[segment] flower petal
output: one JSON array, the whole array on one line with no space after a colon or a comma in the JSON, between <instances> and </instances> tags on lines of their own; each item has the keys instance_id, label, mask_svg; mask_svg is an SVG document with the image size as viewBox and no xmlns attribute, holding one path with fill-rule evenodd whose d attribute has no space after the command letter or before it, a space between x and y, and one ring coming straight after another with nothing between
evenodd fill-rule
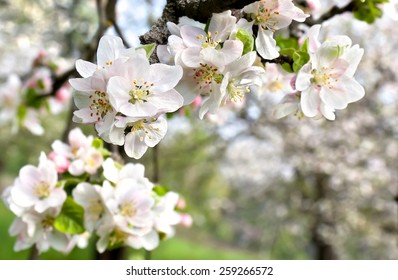
<instances>
[{"instance_id":1,"label":"flower petal","mask_svg":"<svg viewBox=\"0 0 398 280\"><path fill-rule=\"evenodd\" d=\"M257 37L255 41L256 45L257 51L260 55L262 57L265 59L273 59L279 56L279 53L276 48L276 42L273 38L273 32L269 30L266 30L262 29L259 25L259 29Z\"/></svg>"}]
</instances>

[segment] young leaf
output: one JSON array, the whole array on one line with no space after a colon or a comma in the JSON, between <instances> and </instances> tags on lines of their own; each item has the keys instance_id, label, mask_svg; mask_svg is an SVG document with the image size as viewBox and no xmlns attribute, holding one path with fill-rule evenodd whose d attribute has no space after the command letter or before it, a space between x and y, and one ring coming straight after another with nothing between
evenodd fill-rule
<instances>
[{"instance_id":1,"label":"young leaf","mask_svg":"<svg viewBox=\"0 0 398 280\"><path fill-rule=\"evenodd\" d=\"M242 55L243 55L253 50L254 44L254 39L252 34L251 34L247 31L243 29L238 29L238 31L236 34L236 38L242 42L244 46Z\"/></svg>"},{"instance_id":2,"label":"young leaf","mask_svg":"<svg viewBox=\"0 0 398 280\"><path fill-rule=\"evenodd\" d=\"M149 44L141 46L135 49L144 49L146 53L147 58L149 58L152 54L154 51L156 47L156 44L155 43Z\"/></svg>"},{"instance_id":3,"label":"young leaf","mask_svg":"<svg viewBox=\"0 0 398 280\"><path fill-rule=\"evenodd\" d=\"M310 59L309 53L301 51L298 51L294 53L293 58L294 61L293 66L293 70L296 74L302 67L302 66L306 64Z\"/></svg>"},{"instance_id":4,"label":"young leaf","mask_svg":"<svg viewBox=\"0 0 398 280\"><path fill-rule=\"evenodd\" d=\"M84 211L83 207L78 204L70 197L68 197L65 202L60 213L54 222L54 227L61 232L75 234L79 234L84 232L85 230L83 223Z\"/></svg>"}]
</instances>

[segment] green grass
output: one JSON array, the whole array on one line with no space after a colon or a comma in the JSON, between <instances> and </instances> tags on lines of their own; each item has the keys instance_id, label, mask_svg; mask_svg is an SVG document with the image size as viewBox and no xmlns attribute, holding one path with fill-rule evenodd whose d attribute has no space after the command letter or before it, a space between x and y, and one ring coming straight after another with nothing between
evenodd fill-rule
<instances>
[{"instance_id":1,"label":"green grass","mask_svg":"<svg viewBox=\"0 0 398 280\"><path fill-rule=\"evenodd\" d=\"M157 249L152 252L152 259L164 260L169 259L192 259L196 260L223 259L257 259L258 256L244 251L227 248L221 248L220 246L210 245L207 241L199 242L190 240L186 237L182 238L178 238L178 232L177 237L169 240L163 241ZM26 250L19 252L14 252L13 248L16 238L9 235L8 230L15 216L8 210L4 204L0 200L0 259L17 260L27 259L31 250ZM90 247L84 250L76 248L69 254L67 255L51 250L41 255L39 259L92 259L94 248L94 244L90 244ZM144 259L144 250L128 250L127 257L131 259Z\"/></svg>"}]
</instances>

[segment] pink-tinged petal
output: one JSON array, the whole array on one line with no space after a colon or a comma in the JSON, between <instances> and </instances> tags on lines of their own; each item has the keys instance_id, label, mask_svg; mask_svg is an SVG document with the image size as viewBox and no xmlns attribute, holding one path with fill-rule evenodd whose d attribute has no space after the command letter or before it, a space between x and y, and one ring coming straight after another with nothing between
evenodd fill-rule
<instances>
[{"instance_id":1,"label":"pink-tinged petal","mask_svg":"<svg viewBox=\"0 0 398 280\"><path fill-rule=\"evenodd\" d=\"M149 75L150 64L149 61L146 56L139 53L138 53L133 56L125 63L123 65L124 70L125 68L125 73L126 73L124 77L129 81L131 81L135 80L139 83L146 81L148 81Z\"/></svg>"},{"instance_id":2,"label":"pink-tinged petal","mask_svg":"<svg viewBox=\"0 0 398 280\"><path fill-rule=\"evenodd\" d=\"M80 60L77 60L75 64L77 72L84 78L86 78L92 76L97 69L97 65L94 64L90 62L79 59Z\"/></svg>"},{"instance_id":3,"label":"pink-tinged petal","mask_svg":"<svg viewBox=\"0 0 398 280\"><path fill-rule=\"evenodd\" d=\"M183 50L187 48L182 39L182 38L179 37L174 35L170 35L168 39L168 44L167 46L168 50L172 56L174 56L178 53L183 51Z\"/></svg>"},{"instance_id":4,"label":"pink-tinged petal","mask_svg":"<svg viewBox=\"0 0 398 280\"><path fill-rule=\"evenodd\" d=\"M200 53L200 57L205 61L210 63L218 67L218 68L223 69L227 65L236 60L242 56L243 48L243 43L238 40L226 40L223 47L220 51L213 48L207 48L203 49Z\"/></svg>"},{"instance_id":5,"label":"pink-tinged petal","mask_svg":"<svg viewBox=\"0 0 398 280\"><path fill-rule=\"evenodd\" d=\"M65 157L69 157L72 156L71 153L70 147L64 143L59 140L55 140L52 144L51 146L54 152Z\"/></svg>"},{"instance_id":6,"label":"pink-tinged petal","mask_svg":"<svg viewBox=\"0 0 398 280\"><path fill-rule=\"evenodd\" d=\"M98 117L96 115L92 110L88 108L84 108L76 111L73 113L74 115L75 116L81 120L81 123L94 123L98 121Z\"/></svg>"},{"instance_id":7,"label":"pink-tinged petal","mask_svg":"<svg viewBox=\"0 0 398 280\"><path fill-rule=\"evenodd\" d=\"M214 40L219 40L223 42L229 37L231 33L234 28L236 21L236 17L232 16L230 10L228 10L221 13L217 13L212 16L209 26L209 29L208 29L212 36ZM214 33L218 32L218 34Z\"/></svg>"},{"instance_id":8,"label":"pink-tinged petal","mask_svg":"<svg viewBox=\"0 0 398 280\"><path fill-rule=\"evenodd\" d=\"M276 48L276 42L273 38L273 32L269 30L265 30L260 27L259 28L259 29L257 37L255 41L256 45L257 52L261 55L260 56L266 59L273 59L279 56L279 53Z\"/></svg>"},{"instance_id":9,"label":"pink-tinged petal","mask_svg":"<svg viewBox=\"0 0 398 280\"><path fill-rule=\"evenodd\" d=\"M148 133L146 137L145 138L145 142L147 146L152 147L156 146L163 138L165 135L167 131L167 121L163 118L158 118L158 120L150 124L150 126L148 130L147 128Z\"/></svg>"},{"instance_id":10,"label":"pink-tinged petal","mask_svg":"<svg viewBox=\"0 0 398 280\"><path fill-rule=\"evenodd\" d=\"M75 90L80 91L85 91L85 92L89 91L93 91L92 87L91 86L91 77L89 78L80 78L70 79L69 82L70 84Z\"/></svg>"},{"instance_id":11,"label":"pink-tinged petal","mask_svg":"<svg viewBox=\"0 0 398 280\"><path fill-rule=\"evenodd\" d=\"M135 131L127 134L126 137L124 148L127 155L135 159L138 159L142 157L148 148L144 142L145 133L139 131Z\"/></svg>"},{"instance_id":12,"label":"pink-tinged petal","mask_svg":"<svg viewBox=\"0 0 398 280\"><path fill-rule=\"evenodd\" d=\"M156 93L148 96L148 102L157 108L157 112L163 112L161 113L169 112L173 112L177 110L183 106L183 102L184 102L183 98L176 90L172 89L166 92Z\"/></svg>"},{"instance_id":13,"label":"pink-tinged petal","mask_svg":"<svg viewBox=\"0 0 398 280\"><path fill-rule=\"evenodd\" d=\"M346 108L348 103L347 99L347 95L342 87L336 83L333 88L330 88L326 86L322 87L320 94L321 100L328 106L334 109L344 109Z\"/></svg>"},{"instance_id":14,"label":"pink-tinged petal","mask_svg":"<svg viewBox=\"0 0 398 280\"><path fill-rule=\"evenodd\" d=\"M41 176L39 169L31 165L23 166L19 173L19 178L21 182L21 185L25 187L23 188L30 188L34 186L34 184L40 180Z\"/></svg>"},{"instance_id":15,"label":"pink-tinged petal","mask_svg":"<svg viewBox=\"0 0 398 280\"><path fill-rule=\"evenodd\" d=\"M156 50L157 54L157 58L158 57L160 62L169 65L173 65L174 63L174 56L172 56L168 50L168 49L167 45L158 45Z\"/></svg>"},{"instance_id":16,"label":"pink-tinged petal","mask_svg":"<svg viewBox=\"0 0 398 280\"><path fill-rule=\"evenodd\" d=\"M301 93L301 107L303 112L305 116L310 117L315 117L318 113L319 106L321 101L319 95L319 91L317 90L313 87L309 87Z\"/></svg>"},{"instance_id":17,"label":"pink-tinged petal","mask_svg":"<svg viewBox=\"0 0 398 280\"><path fill-rule=\"evenodd\" d=\"M315 54L311 56L312 65L313 65L315 69L320 69L323 67L331 67L336 61L338 59L340 50L339 49L334 43L330 43L326 42L321 45L317 50Z\"/></svg>"},{"instance_id":18,"label":"pink-tinged petal","mask_svg":"<svg viewBox=\"0 0 398 280\"><path fill-rule=\"evenodd\" d=\"M98 46L97 57L97 64L100 66L105 66L111 62L112 62L117 59L119 55L119 51L124 48L122 40L119 37L110 35L106 35L101 38Z\"/></svg>"},{"instance_id":19,"label":"pink-tinged petal","mask_svg":"<svg viewBox=\"0 0 398 280\"><path fill-rule=\"evenodd\" d=\"M320 110L323 116L327 119L332 121L335 120L335 114L333 108L332 108L328 106L323 103L322 103L320 107Z\"/></svg>"},{"instance_id":20,"label":"pink-tinged petal","mask_svg":"<svg viewBox=\"0 0 398 280\"><path fill-rule=\"evenodd\" d=\"M279 2L279 6L278 11L279 9L280 14L284 16L299 22L304 22L306 18L310 16L311 15L306 14L300 9L294 5L291 1L277 1Z\"/></svg>"},{"instance_id":21,"label":"pink-tinged petal","mask_svg":"<svg viewBox=\"0 0 398 280\"><path fill-rule=\"evenodd\" d=\"M78 148L90 146L92 141L92 138L90 137L86 137L83 133L80 128L75 128L71 130L68 136L68 140L70 145L72 149L74 148Z\"/></svg>"},{"instance_id":22,"label":"pink-tinged petal","mask_svg":"<svg viewBox=\"0 0 398 280\"><path fill-rule=\"evenodd\" d=\"M347 102L350 103L355 102L363 98L365 94L365 91L362 85L357 82L354 78L344 77L342 77L341 82L344 88L345 89Z\"/></svg>"},{"instance_id":23,"label":"pink-tinged petal","mask_svg":"<svg viewBox=\"0 0 398 280\"><path fill-rule=\"evenodd\" d=\"M124 104L128 103L131 97L130 98L129 92L132 88L132 84L126 79L122 77L113 77L109 79L107 90L109 94L109 100L111 104L115 109L120 111L120 107Z\"/></svg>"},{"instance_id":24,"label":"pink-tinged petal","mask_svg":"<svg viewBox=\"0 0 398 280\"><path fill-rule=\"evenodd\" d=\"M37 199L33 193L33 189L29 190L25 189L22 185L17 187L13 187L11 191L11 196L12 202L18 206L23 208L27 208L32 206L36 203Z\"/></svg>"},{"instance_id":25,"label":"pink-tinged petal","mask_svg":"<svg viewBox=\"0 0 398 280\"><path fill-rule=\"evenodd\" d=\"M260 1L256 1L258 2L255 2L244 7L243 10L245 13L250 14L257 14L259 9L260 3Z\"/></svg>"},{"instance_id":26,"label":"pink-tinged petal","mask_svg":"<svg viewBox=\"0 0 398 280\"><path fill-rule=\"evenodd\" d=\"M180 30L181 36L184 42L187 47L201 47L202 41L204 41L197 36L200 36L207 37L207 34L201 29L197 27L187 25L180 27Z\"/></svg>"},{"instance_id":27,"label":"pink-tinged petal","mask_svg":"<svg viewBox=\"0 0 398 280\"><path fill-rule=\"evenodd\" d=\"M364 50L357 45L354 45L354 46L345 52L343 56L344 56L344 59L348 62L349 66L345 73L345 75L352 78L355 73L360 61L361 60L364 53Z\"/></svg>"},{"instance_id":28,"label":"pink-tinged petal","mask_svg":"<svg viewBox=\"0 0 398 280\"><path fill-rule=\"evenodd\" d=\"M200 47L191 47L183 50L181 54L181 60L182 62L185 66L194 68L196 67L200 67L200 63L202 63L202 60L200 55L201 51Z\"/></svg>"},{"instance_id":29,"label":"pink-tinged petal","mask_svg":"<svg viewBox=\"0 0 398 280\"><path fill-rule=\"evenodd\" d=\"M165 92L175 87L178 83L182 77L183 73L182 67L178 65L176 66L171 66L163 64L154 64L150 66L150 76L148 82L155 84L151 88L152 91L157 92Z\"/></svg>"},{"instance_id":30,"label":"pink-tinged petal","mask_svg":"<svg viewBox=\"0 0 398 280\"><path fill-rule=\"evenodd\" d=\"M337 59L333 65L333 66L331 69L330 73L333 77L335 80L340 78L347 70L349 67L349 63L345 60L341 59Z\"/></svg>"},{"instance_id":31,"label":"pink-tinged petal","mask_svg":"<svg viewBox=\"0 0 398 280\"><path fill-rule=\"evenodd\" d=\"M154 231L152 231L142 237L141 238L143 248L144 248L147 250L152 250L156 248L159 244L159 235Z\"/></svg>"},{"instance_id":32,"label":"pink-tinged petal","mask_svg":"<svg viewBox=\"0 0 398 280\"><path fill-rule=\"evenodd\" d=\"M311 80L313 76L311 73L311 65L312 64L308 63L302 67L298 73L297 76L295 83L295 86L298 91L302 91L307 89L307 88L311 86Z\"/></svg>"},{"instance_id":33,"label":"pink-tinged petal","mask_svg":"<svg viewBox=\"0 0 398 280\"><path fill-rule=\"evenodd\" d=\"M158 111L157 107L149 102L144 102L146 103L134 103L136 104L128 103L122 104L122 105L119 110L122 113L129 117L139 117L143 118L148 117L155 115Z\"/></svg>"},{"instance_id":34,"label":"pink-tinged petal","mask_svg":"<svg viewBox=\"0 0 398 280\"><path fill-rule=\"evenodd\" d=\"M174 23L172 22L167 22L167 27L171 34L173 35L180 36L180 27Z\"/></svg>"},{"instance_id":35,"label":"pink-tinged petal","mask_svg":"<svg viewBox=\"0 0 398 280\"><path fill-rule=\"evenodd\" d=\"M311 27L308 32L308 46L309 52L314 53L321 45L320 41L318 39L321 27L320 23Z\"/></svg>"}]
</instances>

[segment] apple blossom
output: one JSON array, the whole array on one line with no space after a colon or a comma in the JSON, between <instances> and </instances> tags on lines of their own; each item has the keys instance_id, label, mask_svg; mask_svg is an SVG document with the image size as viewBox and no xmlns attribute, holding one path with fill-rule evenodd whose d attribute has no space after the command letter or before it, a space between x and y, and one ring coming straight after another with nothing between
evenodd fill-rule
<instances>
[{"instance_id":1,"label":"apple blossom","mask_svg":"<svg viewBox=\"0 0 398 280\"><path fill-rule=\"evenodd\" d=\"M154 207L155 218L155 222L154 226L156 230L166 235L166 237L170 237L174 236L175 230L173 226L178 225L181 221L181 215L177 212L175 210L177 204L179 199L179 195L173 192L169 192L158 199Z\"/></svg>"},{"instance_id":2,"label":"apple blossom","mask_svg":"<svg viewBox=\"0 0 398 280\"><path fill-rule=\"evenodd\" d=\"M18 107L21 101L20 93L21 87L21 82L18 76L12 73L8 78L6 83L0 87L0 125L7 123L13 120L17 114Z\"/></svg>"},{"instance_id":3,"label":"apple blossom","mask_svg":"<svg viewBox=\"0 0 398 280\"><path fill-rule=\"evenodd\" d=\"M66 194L64 190L56 186L58 176L57 175L56 167L52 161L48 160L45 154L41 153L39 165L38 167L30 165L24 166L20 171L19 176L15 181L10 193L12 203L15 203L17 206L25 208L32 208L39 213L42 213L50 208L60 208L65 200L66 198Z\"/></svg>"},{"instance_id":4,"label":"apple blossom","mask_svg":"<svg viewBox=\"0 0 398 280\"><path fill-rule=\"evenodd\" d=\"M335 120L335 109L345 109L348 104L360 100L365 94L364 88L355 80L353 76L363 54L363 50L357 45L352 46L351 39L346 36L337 36L331 38L323 43L319 47L315 47L319 44L314 44L313 52L310 52L310 61L300 69L297 76L296 83L296 89L301 91L301 106L303 114L309 117L314 117L321 114L326 118L330 120ZM319 30L319 26L315 26L311 28L316 30L315 35Z\"/></svg>"},{"instance_id":5,"label":"apple blossom","mask_svg":"<svg viewBox=\"0 0 398 280\"><path fill-rule=\"evenodd\" d=\"M250 17L258 27L257 37L255 42L258 53L265 59L273 59L279 56L279 53L276 46L276 42L272 34L277 30L284 28L291 24L292 20L303 22L309 15L304 14L304 12L295 6L291 0L261 0L248 5L243 8L243 12L248 13Z\"/></svg>"}]
</instances>

